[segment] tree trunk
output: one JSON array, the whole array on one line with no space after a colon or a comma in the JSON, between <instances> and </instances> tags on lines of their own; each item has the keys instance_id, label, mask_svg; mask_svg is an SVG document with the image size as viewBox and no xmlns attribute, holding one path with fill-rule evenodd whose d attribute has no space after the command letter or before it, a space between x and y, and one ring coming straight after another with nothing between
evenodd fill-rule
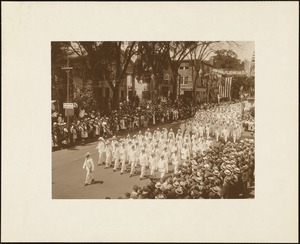
<instances>
[{"instance_id":1,"label":"tree trunk","mask_svg":"<svg viewBox=\"0 0 300 244\"><path fill-rule=\"evenodd\" d=\"M177 99L178 93L178 72L174 72L173 75L173 93L172 102L175 103L173 102ZM180 91L179 92L180 94Z\"/></svg>"},{"instance_id":2,"label":"tree trunk","mask_svg":"<svg viewBox=\"0 0 300 244\"><path fill-rule=\"evenodd\" d=\"M156 101L156 96L155 92L156 88L156 80L154 74L151 75L150 86L150 95L151 103L152 101L155 105Z\"/></svg>"},{"instance_id":3,"label":"tree trunk","mask_svg":"<svg viewBox=\"0 0 300 244\"><path fill-rule=\"evenodd\" d=\"M113 97L112 108L114 110L118 110L119 104L119 86L116 86L112 88L113 93Z\"/></svg>"}]
</instances>

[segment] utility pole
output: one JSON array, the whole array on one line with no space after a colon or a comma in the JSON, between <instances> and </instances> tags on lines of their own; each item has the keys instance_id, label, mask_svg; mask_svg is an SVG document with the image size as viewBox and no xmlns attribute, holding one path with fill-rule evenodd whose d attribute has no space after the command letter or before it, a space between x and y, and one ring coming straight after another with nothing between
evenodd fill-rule
<instances>
[{"instance_id":1,"label":"utility pole","mask_svg":"<svg viewBox=\"0 0 300 244\"><path fill-rule=\"evenodd\" d=\"M67 58L67 67L62 67L62 70L65 70L67 73L67 102L68 104L70 99L69 96L70 91L69 83L69 79L70 79L69 75L70 71L74 68L73 67L69 67L69 58ZM69 144L71 140L70 139L70 115L69 111L70 112L69 108L66 108L66 112L65 114L67 117L67 122L68 138L68 139ZM72 108L72 109L74 113L74 108Z\"/></svg>"}]
</instances>

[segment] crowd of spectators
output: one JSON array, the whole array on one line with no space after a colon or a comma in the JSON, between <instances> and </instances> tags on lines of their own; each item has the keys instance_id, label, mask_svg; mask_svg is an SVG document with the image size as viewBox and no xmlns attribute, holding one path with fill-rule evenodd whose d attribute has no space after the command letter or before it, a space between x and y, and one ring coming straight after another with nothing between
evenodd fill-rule
<instances>
[{"instance_id":1,"label":"crowd of spectators","mask_svg":"<svg viewBox=\"0 0 300 244\"><path fill-rule=\"evenodd\" d=\"M128 103L124 102L119 104L119 109L113 111L109 114L103 114L98 111L81 111L76 115L71 117L70 130L70 141L68 141L68 131L66 119L61 113L54 117L52 117L52 148L63 148L72 145L86 142L89 140L98 138L100 136L108 138L114 135L118 135L119 133L152 126L157 124L170 123L175 121L189 118L193 116L198 107L191 106L183 103L181 106L177 106L161 102L160 104L154 105L149 102L136 107L132 107Z\"/></svg>"},{"instance_id":2,"label":"crowd of spectators","mask_svg":"<svg viewBox=\"0 0 300 244\"><path fill-rule=\"evenodd\" d=\"M150 181L145 187L133 186L133 191L125 193L125 196L119 198L134 199L218 199L222 198L226 199L249 198L249 188L254 182L254 140L246 138L235 144L231 142L221 142L215 147L206 151L203 155L199 154L187 161L180 167L180 171L176 174L171 174L164 176L161 180L150 176Z\"/></svg>"}]
</instances>

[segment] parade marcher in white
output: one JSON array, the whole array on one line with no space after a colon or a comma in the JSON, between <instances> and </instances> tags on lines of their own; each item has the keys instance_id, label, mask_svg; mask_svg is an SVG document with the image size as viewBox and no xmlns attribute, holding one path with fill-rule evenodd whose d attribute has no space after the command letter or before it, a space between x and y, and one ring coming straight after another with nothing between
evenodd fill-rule
<instances>
[{"instance_id":1,"label":"parade marcher in white","mask_svg":"<svg viewBox=\"0 0 300 244\"><path fill-rule=\"evenodd\" d=\"M142 149L141 151L141 155L139 157L139 163L141 167L140 181L141 180L144 178L145 174L146 166L148 166L147 154L145 153L145 149Z\"/></svg>"},{"instance_id":2,"label":"parade marcher in white","mask_svg":"<svg viewBox=\"0 0 300 244\"><path fill-rule=\"evenodd\" d=\"M87 170L86 171L86 177L84 186L88 185L88 183L91 177L91 184L93 183L94 179L94 177L92 173L94 170L94 164L93 160L90 156L90 153L89 152L85 154L85 160L83 165L83 169Z\"/></svg>"},{"instance_id":3,"label":"parade marcher in white","mask_svg":"<svg viewBox=\"0 0 300 244\"><path fill-rule=\"evenodd\" d=\"M154 173L157 168L157 164L156 155L154 152L152 152L149 159L150 175L153 176L154 176Z\"/></svg>"},{"instance_id":4,"label":"parade marcher in white","mask_svg":"<svg viewBox=\"0 0 300 244\"><path fill-rule=\"evenodd\" d=\"M121 166L121 170L120 174L123 174L126 169L127 152L127 151L125 143L123 143L121 148L120 149L120 156Z\"/></svg>"},{"instance_id":5,"label":"parade marcher in white","mask_svg":"<svg viewBox=\"0 0 300 244\"><path fill-rule=\"evenodd\" d=\"M135 145L132 145L131 149L128 154L128 158L131 169L130 172L130 177L133 177L131 176L135 173L135 169L137 162L137 151Z\"/></svg>"},{"instance_id":6,"label":"parade marcher in white","mask_svg":"<svg viewBox=\"0 0 300 244\"><path fill-rule=\"evenodd\" d=\"M113 154L112 156L112 149L110 144L111 143L107 141L106 143L105 152L106 159L105 164L105 168L107 168L111 166L112 158Z\"/></svg>"},{"instance_id":7,"label":"parade marcher in white","mask_svg":"<svg viewBox=\"0 0 300 244\"><path fill-rule=\"evenodd\" d=\"M113 171L116 171L119 167L120 153L119 144L117 143L115 143L115 148L113 154L114 167Z\"/></svg>"},{"instance_id":8,"label":"parade marcher in white","mask_svg":"<svg viewBox=\"0 0 300 244\"><path fill-rule=\"evenodd\" d=\"M163 178L164 177L166 172L166 167L165 169L166 165L166 159L165 161L164 156L163 153L160 157L159 162L158 160L158 165L157 165L158 167L158 171L161 173L160 178Z\"/></svg>"},{"instance_id":9,"label":"parade marcher in white","mask_svg":"<svg viewBox=\"0 0 300 244\"><path fill-rule=\"evenodd\" d=\"M96 149L97 149L99 154L98 163L98 164L96 165L105 164L105 142L103 138L101 137L99 137L98 141L99 141L97 146Z\"/></svg>"},{"instance_id":10,"label":"parade marcher in white","mask_svg":"<svg viewBox=\"0 0 300 244\"><path fill-rule=\"evenodd\" d=\"M178 173L179 161L178 157L177 150L173 153L172 152L171 161L174 166L174 174L177 174Z\"/></svg>"},{"instance_id":11,"label":"parade marcher in white","mask_svg":"<svg viewBox=\"0 0 300 244\"><path fill-rule=\"evenodd\" d=\"M223 136L225 143L227 142L228 138L228 129L226 125L225 126L222 131Z\"/></svg>"}]
</instances>

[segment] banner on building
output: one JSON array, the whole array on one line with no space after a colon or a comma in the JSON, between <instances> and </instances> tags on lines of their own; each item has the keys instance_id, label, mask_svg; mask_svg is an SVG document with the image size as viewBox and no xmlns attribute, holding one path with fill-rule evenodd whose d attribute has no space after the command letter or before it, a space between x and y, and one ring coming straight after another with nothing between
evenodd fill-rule
<instances>
[{"instance_id":1,"label":"banner on building","mask_svg":"<svg viewBox=\"0 0 300 244\"><path fill-rule=\"evenodd\" d=\"M224 98L224 97L226 98L231 97L231 91L232 77L221 77L219 81L219 86L218 84L219 90L219 96L220 98Z\"/></svg>"}]
</instances>

